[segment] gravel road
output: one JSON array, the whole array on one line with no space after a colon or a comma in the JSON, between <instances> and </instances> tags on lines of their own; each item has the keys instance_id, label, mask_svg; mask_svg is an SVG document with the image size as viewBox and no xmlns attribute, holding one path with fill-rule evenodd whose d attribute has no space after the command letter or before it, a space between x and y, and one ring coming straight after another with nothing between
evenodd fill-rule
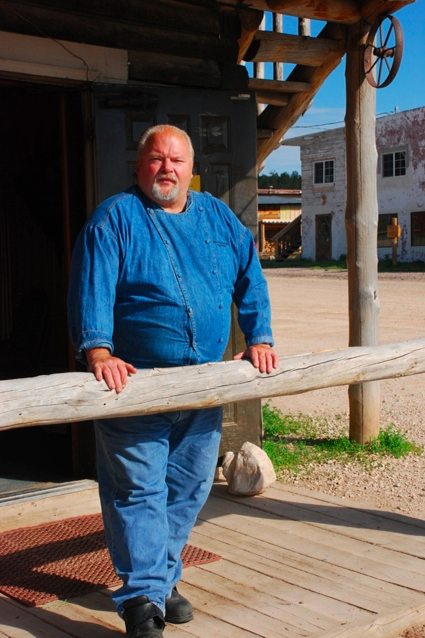
<instances>
[{"instance_id":1,"label":"gravel road","mask_svg":"<svg viewBox=\"0 0 425 638\"><path fill-rule=\"evenodd\" d=\"M308 271L301 269L265 269L272 303L273 323L277 351L280 356L348 347L348 293L346 272L322 271ZM284 481L323 493L351 499L379 508L405 514L425 520L425 453L420 456L411 455L406 458L377 461L369 471L355 463L348 465L333 463L313 468L295 478L285 477ZM380 303L379 336L380 344L425 337L425 273L384 273L379 275L378 291ZM425 373L398 379L381 381L381 426L392 424L425 449ZM348 434L348 399L346 386L319 390L292 396L275 398L271 401L286 414L305 414L327 419L336 435L343 427ZM425 638L425 626L408 629L403 638Z\"/></svg>"}]
</instances>

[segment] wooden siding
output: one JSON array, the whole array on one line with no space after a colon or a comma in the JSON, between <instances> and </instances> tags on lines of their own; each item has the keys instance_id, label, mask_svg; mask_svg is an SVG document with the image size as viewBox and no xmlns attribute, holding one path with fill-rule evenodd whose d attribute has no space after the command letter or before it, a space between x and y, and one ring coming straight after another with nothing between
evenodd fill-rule
<instances>
[{"instance_id":1,"label":"wooden siding","mask_svg":"<svg viewBox=\"0 0 425 638\"><path fill-rule=\"evenodd\" d=\"M259 206L258 215L259 221L266 220L274 220L291 221L299 215L301 211L301 205L284 204L282 205L271 205L266 207L266 205Z\"/></svg>"}]
</instances>

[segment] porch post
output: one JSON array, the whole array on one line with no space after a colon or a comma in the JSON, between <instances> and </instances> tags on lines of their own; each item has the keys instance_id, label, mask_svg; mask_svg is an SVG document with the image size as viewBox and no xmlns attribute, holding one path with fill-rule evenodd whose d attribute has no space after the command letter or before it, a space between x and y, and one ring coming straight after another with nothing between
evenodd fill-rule
<instances>
[{"instance_id":1,"label":"porch post","mask_svg":"<svg viewBox=\"0 0 425 638\"><path fill-rule=\"evenodd\" d=\"M376 175L377 167L377 157L375 133L375 120L376 100L375 91L366 80L363 68L364 45L370 25L363 20L348 28L346 71L346 86L347 104L345 121L346 129L347 197L346 220L349 312L349 346L372 346L378 344L378 319L379 313L377 259L377 234L378 212ZM350 427L349 432L350 438L362 443L378 436L379 432L380 393L379 380L349 386Z\"/></svg>"}]
</instances>

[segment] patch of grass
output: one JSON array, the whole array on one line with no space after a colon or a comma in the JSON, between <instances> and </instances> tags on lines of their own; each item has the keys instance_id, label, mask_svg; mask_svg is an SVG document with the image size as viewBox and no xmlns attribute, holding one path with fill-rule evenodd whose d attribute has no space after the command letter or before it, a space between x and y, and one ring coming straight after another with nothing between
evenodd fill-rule
<instances>
[{"instance_id":1,"label":"patch of grass","mask_svg":"<svg viewBox=\"0 0 425 638\"><path fill-rule=\"evenodd\" d=\"M329 435L330 427L326 420L317 419L304 415L284 415L278 408L271 406L270 402L266 402L263 406L263 417L264 437L263 448L271 460L277 474L282 471L286 470L296 474L302 470L307 470L311 464L323 464L332 461L347 463L357 461L366 466L370 464L372 459L391 456L397 458L410 454L422 454L422 449L414 443L410 442L404 433L390 425L385 429L381 429L379 435L375 440L363 445L350 440L342 427L335 437Z\"/></svg>"},{"instance_id":2,"label":"patch of grass","mask_svg":"<svg viewBox=\"0 0 425 638\"><path fill-rule=\"evenodd\" d=\"M378 261L378 272L425 272L425 261L419 260L408 262L398 262L397 265L392 265L392 260L389 258L385 258Z\"/></svg>"},{"instance_id":3,"label":"patch of grass","mask_svg":"<svg viewBox=\"0 0 425 638\"><path fill-rule=\"evenodd\" d=\"M343 270L347 268L345 257L338 260L333 260L316 262L308 259L287 260L283 261L269 260L260 260L263 269L288 268L322 269L329 270Z\"/></svg>"},{"instance_id":4,"label":"patch of grass","mask_svg":"<svg viewBox=\"0 0 425 638\"><path fill-rule=\"evenodd\" d=\"M338 271L347 269L347 265L345 256L341 256L340 260L333 260L317 262L305 259L280 261L272 260L261 260L261 265L263 269L289 268L301 268L309 270L333 270ZM385 258L378 261L378 272L425 272L425 261L419 260L408 262L403 262L399 261L394 267L390 258Z\"/></svg>"}]
</instances>

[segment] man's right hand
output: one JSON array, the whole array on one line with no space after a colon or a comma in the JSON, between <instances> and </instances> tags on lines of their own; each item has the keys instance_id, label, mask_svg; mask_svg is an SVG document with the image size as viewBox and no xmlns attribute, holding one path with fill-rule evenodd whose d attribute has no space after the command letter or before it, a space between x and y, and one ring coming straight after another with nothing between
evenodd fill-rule
<instances>
[{"instance_id":1,"label":"man's right hand","mask_svg":"<svg viewBox=\"0 0 425 638\"><path fill-rule=\"evenodd\" d=\"M109 388L119 393L125 388L128 376L128 374L134 374L138 371L132 365L125 362L121 359L113 356L107 348L94 348L85 352L88 365L88 370L93 373L98 381L104 379Z\"/></svg>"}]
</instances>

